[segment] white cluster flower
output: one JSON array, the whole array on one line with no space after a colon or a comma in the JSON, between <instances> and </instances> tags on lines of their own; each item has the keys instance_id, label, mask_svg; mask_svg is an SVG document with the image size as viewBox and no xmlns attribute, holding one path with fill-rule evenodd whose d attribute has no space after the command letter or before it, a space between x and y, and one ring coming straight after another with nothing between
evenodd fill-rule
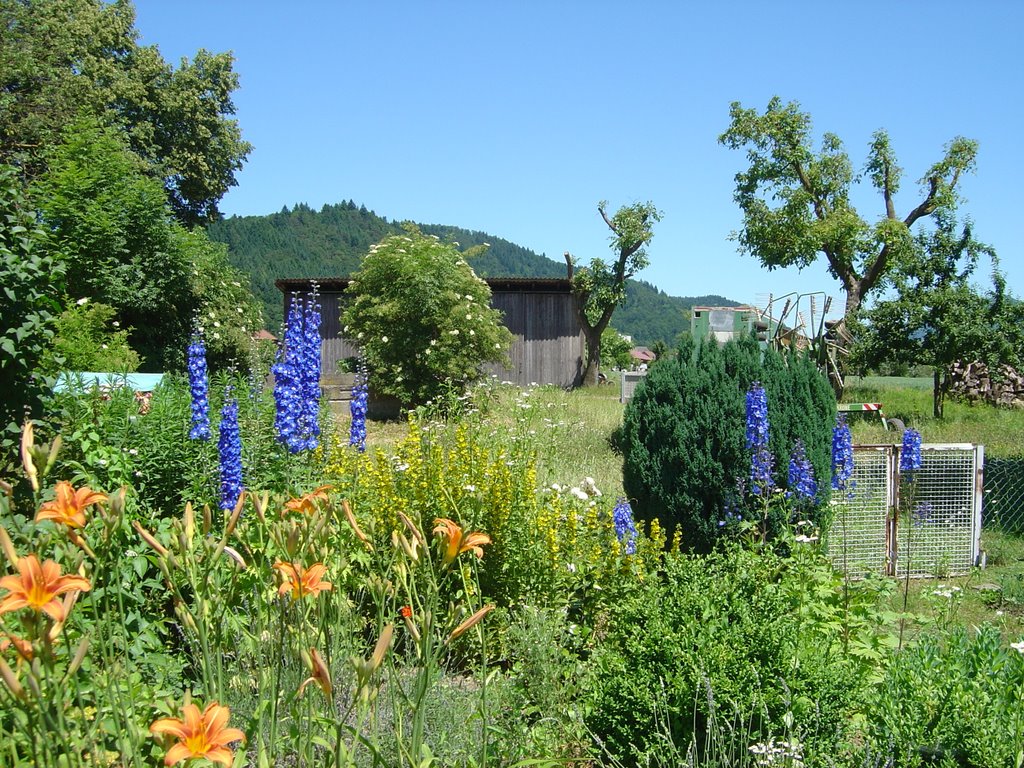
<instances>
[{"instance_id":1,"label":"white cluster flower","mask_svg":"<svg viewBox=\"0 0 1024 768\"><path fill-rule=\"evenodd\" d=\"M783 765L793 768L802 768L803 764L799 744L792 744L786 741L776 742L772 739L765 743L757 743L748 747L749 751L755 756L755 765L760 766L768 766Z\"/></svg>"},{"instance_id":2,"label":"white cluster flower","mask_svg":"<svg viewBox=\"0 0 1024 768\"><path fill-rule=\"evenodd\" d=\"M449 334L455 336L459 335L460 331L457 329L453 329L449 331Z\"/></svg>"},{"instance_id":3,"label":"white cluster flower","mask_svg":"<svg viewBox=\"0 0 1024 768\"><path fill-rule=\"evenodd\" d=\"M1010 647L1023 655L1024 655L1024 640L1016 643L1011 643Z\"/></svg>"},{"instance_id":4,"label":"white cluster flower","mask_svg":"<svg viewBox=\"0 0 1024 768\"><path fill-rule=\"evenodd\" d=\"M597 488L595 480L590 476L584 478L583 482L581 484L581 488L586 491L589 495L598 497L602 495L601 491Z\"/></svg>"},{"instance_id":5,"label":"white cluster flower","mask_svg":"<svg viewBox=\"0 0 1024 768\"><path fill-rule=\"evenodd\" d=\"M590 498L588 494L582 489L578 487L573 487L569 490L571 494L582 501L588 501Z\"/></svg>"},{"instance_id":6,"label":"white cluster flower","mask_svg":"<svg viewBox=\"0 0 1024 768\"><path fill-rule=\"evenodd\" d=\"M389 341L389 337L385 335L384 334L381 338L381 340L383 343L387 343Z\"/></svg>"},{"instance_id":7,"label":"white cluster flower","mask_svg":"<svg viewBox=\"0 0 1024 768\"><path fill-rule=\"evenodd\" d=\"M937 589L931 593L935 596L947 599L951 599L958 593L962 591L960 587L955 585L947 587L945 584L939 584Z\"/></svg>"}]
</instances>

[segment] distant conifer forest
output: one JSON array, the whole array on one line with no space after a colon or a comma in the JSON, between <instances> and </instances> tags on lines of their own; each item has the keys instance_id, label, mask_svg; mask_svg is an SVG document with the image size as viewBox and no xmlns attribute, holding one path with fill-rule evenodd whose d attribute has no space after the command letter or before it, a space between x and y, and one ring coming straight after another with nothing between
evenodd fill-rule
<instances>
[{"instance_id":1,"label":"distant conifer forest","mask_svg":"<svg viewBox=\"0 0 1024 768\"><path fill-rule=\"evenodd\" d=\"M267 216L234 216L211 223L208 228L210 239L227 244L232 264L250 274L254 293L262 301L268 329L275 333L283 322L281 296L273 282L279 278L346 276L356 271L369 246L385 237L403 231L399 220L389 221L351 200L314 210L303 202ZM618 332L631 336L635 344L650 345L659 340L673 347L681 333L689 330L690 309L695 305L733 306L738 303L720 296L673 297L644 281L631 280L628 285L626 302L616 310L611 324ZM482 277L526 277L565 278L565 265L501 238L485 233L444 225L419 224L421 231L458 242L462 251L485 243L491 244L486 252L471 259L474 270Z\"/></svg>"}]
</instances>

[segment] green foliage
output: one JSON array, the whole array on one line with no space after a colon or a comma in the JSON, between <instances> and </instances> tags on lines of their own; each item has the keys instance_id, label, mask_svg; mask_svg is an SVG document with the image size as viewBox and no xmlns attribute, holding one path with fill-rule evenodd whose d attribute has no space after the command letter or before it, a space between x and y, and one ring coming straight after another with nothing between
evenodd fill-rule
<instances>
[{"instance_id":1,"label":"green foliage","mask_svg":"<svg viewBox=\"0 0 1024 768\"><path fill-rule=\"evenodd\" d=\"M864 315L864 325L854 352L854 360L862 369L875 369L888 365L927 365L935 370L933 396L934 414L941 417L951 365L955 362L981 360L997 371L1003 363L1015 364L1012 339L997 337L1000 327L997 316L1004 303L1005 285L997 270L993 276L994 285L991 295L981 294L970 282L980 258L987 255L995 265L995 255L991 248L973 239L969 223L958 233L955 220L947 216L938 216L936 229L917 238L913 249L895 265L890 276L891 296L877 302Z\"/></svg>"},{"instance_id":2,"label":"green foliage","mask_svg":"<svg viewBox=\"0 0 1024 768\"><path fill-rule=\"evenodd\" d=\"M864 668L842 651L842 623L838 586L830 564L819 554L810 551L793 561L766 552L732 547L705 557L671 554L666 557L661 578L625 584L606 618L607 633L594 649L587 695L587 724L613 755L626 765L679 765L693 748L701 765L733 764L723 753L746 756L749 745L788 736L813 752L822 741L830 750L864 695ZM664 754L673 749L674 760Z\"/></svg>"},{"instance_id":3,"label":"green foliage","mask_svg":"<svg viewBox=\"0 0 1024 768\"><path fill-rule=\"evenodd\" d=\"M82 299L65 309L55 322L56 333L46 366L50 372L56 374L63 370L68 371L118 372L123 373L137 371L140 361L139 355L128 345L128 329L120 328L115 309L105 304Z\"/></svg>"},{"instance_id":4,"label":"green foliage","mask_svg":"<svg viewBox=\"0 0 1024 768\"><path fill-rule=\"evenodd\" d=\"M70 126L62 142L49 153L49 171L33 189L48 231L50 248L62 254L67 267L67 285L71 299L91 299L115 308L120 325L128 330L129 344L140 354L144 370L172 370L183 367L183 352L197 314L201 313L211 327L208 342L213 366L247 360L250 335L262 325L259 309L245 286L245 278L228 265L224 247L211 243L203 231L187 232L171 215L161 183L145 174L139 161L116 131L85 119Z\"/></svg>"},{"instance_id":5,"label":"green foliage","mask_svg":"<svg viewBox=\"0 0 1024 768\"><path fill-rule=\"evenodd\" d=\"M231 265L228 260L226 247L222 244L211 241L204 230L187 231L176 225L172 230L172 248L177 251L182 262L192 268L187 287L197 308L196 327L204 332L208 364L212 370L223 370L233 366L237 370L262 370L268 367L275 349L272 341L255 341L253 334L264 327L261 305L250 289L248 276Z\"/></svg>"},{"instance_id":6,"label":"green foliage","mask_svg":"<svg viewBox=\"0 0 1024 768\"><path fill-rule=\"evenodd\" d=\"M156 46L138 46L134 7L128 0L109 3L98 0L3 0L0 4L0 27L5 30L5 43L0 52L0 161L18 165L30 180L45 174L48 162L44 149L59 142L67 127L84 116L102 121L126 137L131 151L141 162L147 175L159 180L180 220L189 226L217 218L217 203L231 185L251 147L241 136L230 95L239 85L231 54L200 51L190 61L184 58L176 70L164 61Z\"/></svg>"},{"instance_id":7,"label":"green foliage","mask_svg":"<svg viewBox=\"0 0 1024 768\"><path fill-rule=\"evenodd\" d=\"M59 297L63 289L64 265L47 250L44 232L38 228L34 214L26 205L15 170L0 166L0 392L0 456L4 456L15 442L26 412L35 418L41 415L41 398L48 387L40 369L54 334L56 318L60 312Z\"/></svg>"},{"instance_id":8,"label":"green foliage","mask_svg":"<svg viewBox=\"0 0 1024 768\"><path fill-rule=\"evenodd\" d=\"M609 325L602 334L601 340L602 358L603 364L607 367L614 367L622 369L630 368L632 364L631 350L633 345L624 336Z\"/></svg>"},{"instance_id":9,"label":"green foliage","mask_svg":"<svg viewBox=\"0 0 1024 768\"><path fill-rule=\"evenodd\" d=\"M774 460L776 486L784 487L789 458L796 440L803 439L822 497L810 519L822 526L828 523L826 498L830 477L831 428L835 417L835 402L826 380L805 356L761 351L751 336L720 346L713 342L681 345L678 357L662 360L653 366L625 409L622 443L624 457L623 482L627 495L636 501L635 512L640 519L659 519L666 528L680 527L684 545L705 552L722 534L733 532L725 511L735 509L748 521L761 521L761 513L755 514L740 489L749 482L751 456L745 446L745 394L752 382L760 380L767 394L770 429L769 448ZM789 521L786 505L773 505L764 534L778 533Z\"/></svg>"},{"instance_id":10,"label":"green foliage","mask_svg":"<svg viewBox=\"0 0 1024 768\"><path fill-rule=\"evenodd\" d=\"M131 346L141 354L145 370L163 370L168 342L185 338L196 303L188 293L189 268L171 244L172 220L167 209L164 190L159 182L144 175L137 160L114 130L101 127L94 122L79 122L70 128L63 141L50 152L50 172L35 186L34 193L50 235L50 247L63 254L67 267L67 284L71 299L89 298L116 308L120 322L128 329Z\"/></svg>"},{"instance_id":11,"label":"green foliage","mask_svg":"<svg viewBox=\"0 0 1024 768\"><path fill-rule=\"evenodd\" d=\"M588 266L579 267L569 252L564 253L576 308L576 313L584 333L587 349L587 363L583 378L584 385L596 385L601 358L601 339L615 310L626 298L626 280L648 265L646 247L653 237L653 224L660 221L662 215L651 202L622 206L610 219L606 211L607 203L603 201L598 204L598 210L610 231L610 240L615 256L610 264L599 258L593 258Z\"/></svg>"},{"instance_id":12,"label":"green foliage","mask_svg":"<svg viewBox=\"0 0 1024 768\"><path fill-rule=\"evenodd\" d=\"M234 216L209 224L210 239L228 244L231 263L251 276L251 288L260 299L269 329L280 327L284 323L282 295L273 282L279 278L346 276L356 271L369 246L391 234L402 234L400 223L388 220L351 201L314 209L302 203L265 216ZM690 308L695 305L729 306L737 303L719 296L673 297L647 282L627 279L624 300L615 313L615 325L642 345L661 339L672 345L679 333L689 328ZM483 277L522 277L565 278L565 265L493 235L446 225L420 224L421 232L459 243L461 251L488 243L487 251L473 258L474 272Z\"/></svg>"},{"instance_id":13,"label":"green foliage","mask_svg":"<svg viewBox=\"0 0 1024 768\"><path fill-rule=\"evenodd\" d=\"M960 629L941 636L928 635L918 644L906 649L896 657L876 689L866 710L869 732L875 744L893 744L894 766L917 766L931 763L986 766L1008 766L1021 764L1024 741L1024 713L1020 710L1024 690L1024 654L1007 648L998 630L990 625L968 632Z\"/></svg>"},{"instance_id":14,"label":"green foliage","mask_svg":"<svg viewBox=\"0 0 1024 768\"><path fill-rule=\"evenodd\" d=\"M868 180L884 200L886 215L873 224L860 215L851 203L851 191L858 178L838 136L825 132L818 150L813 147L810 116L794 101L784 105L779 97L772 97L763 115L734 101L730 109L730 126L718 140L732 149L746 149L750 168L736 175L735 199L743 214L743 224L737 236L741 249L757 257L764 267L808 266L824 253L832 275L840 281L847 296L845 317L851 322L862 301L884 278L894 260L902 258L911 247L910 227L921 218L937 213L954 211L958 203L957 185L962 175L974 169L977 143L958 136L947 147L943 159L931 167L922 178L922 201L901 219L894 210L893 197L899 189L902 171L897 165L886 132L876 132L866 162Z\"/></svg>"},{"instance_id":15,"label":"green foliage","mask_svg":"<svg viewBox=\"0 0 1024 768\"><path fill-rule=\"evenodd\" d=\"M388 237L370 249L347 292L352 298L342 317L346 335L359 343L370 371L370 387L373 392L396 397L404 406L416 405L444 395L452 385L460 389L481 377L480 364L503 359L512 340L509 332L500 322L500 314L489 306L490 292L485 282L478 278L456 247L411 228L408 234Z\"/></svg>"}]
</instances>

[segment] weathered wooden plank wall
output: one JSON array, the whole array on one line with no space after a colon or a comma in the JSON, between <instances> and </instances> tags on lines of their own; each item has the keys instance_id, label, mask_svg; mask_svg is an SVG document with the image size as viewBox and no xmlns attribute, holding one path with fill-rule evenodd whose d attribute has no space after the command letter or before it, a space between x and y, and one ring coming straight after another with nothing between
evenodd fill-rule
<instances>
[{"instance_id":1,"label":"weathered wooden plank wall","mask_svg":"<svg viewBox=\"0 0 1024 768\"><path fill-rule=\"evenodd\" d=\"M570 387L579 385L582 376L585 342L574 308L568 280L496 278L488 280L492 290L491 305L504 313L503 321L515 338L509 351L509 366L490 364L484 367L485 374L525 386L534 383ZM322 368L325 373L335 372L339 361L358 354L358 346L343 336L340 319L346 279L324 279L318 281L321 307ZM306 296L310 289L310 281L297 279L277 280L277 286L284 294L284 307L286 318L294 295Z\"/></svg>"}]
</instances>

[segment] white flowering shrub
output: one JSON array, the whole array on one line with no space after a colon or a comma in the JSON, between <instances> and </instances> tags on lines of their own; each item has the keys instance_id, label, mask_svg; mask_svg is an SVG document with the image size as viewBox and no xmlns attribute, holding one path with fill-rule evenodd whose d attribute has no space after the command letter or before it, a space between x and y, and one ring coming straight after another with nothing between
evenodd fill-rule
<instances>
[{"instance_id":1,"label":"white flowering shrub","mask_svg":"<svg viewBox=\"0 0 1024 768\"><path fill-rule=\"evenodd\" d=\"M501 313L490 307L490 288L473 271L455 243L447 243L411 228L406 234L389 237L371 247L348 289L351 300L342 317L344 335L360 344L368 369L371 393L395 396L405 407L416 406L465 388L480 377L482 363L504 361L512 336L501 323Z\"/></svg>"}]
</instances>

